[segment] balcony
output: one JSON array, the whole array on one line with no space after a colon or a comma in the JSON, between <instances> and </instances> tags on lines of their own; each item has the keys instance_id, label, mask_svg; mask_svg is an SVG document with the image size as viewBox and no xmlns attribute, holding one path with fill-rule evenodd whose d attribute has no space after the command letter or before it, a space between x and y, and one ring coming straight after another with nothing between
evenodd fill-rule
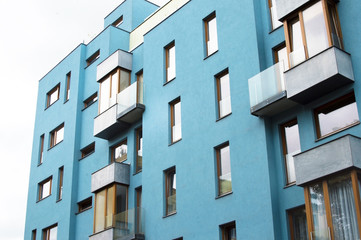
<instances>
[{"instance_id":1,"label":"balcony","mask_svg":"<svg viewBox=\"0 0 361 240\"><path fill-rule=\"evenodd\" d=\"M125 185L129 185L130 181L130 165L125 163L121 163L115 162L93 173L91 177L91 192L95 192L111 184L116 183L117 183Z\"/></svg>"},{"instance_id":2,"label":"balcony","mask_svg":"<svg viewBox=\"0 0 361 240\"><path fill-rule=\"evenodd\" d=\"M108 140L119 134L121 132L129 128L131 124L136 122L140 120L145 109L143 101L143 81L137 81L119 93L117 95L115 104L103 112L98 115L94 120L94 136Z\"/></svg>"},{"instance_id":3,"label":"balcony","mask_svg":"<svg viewBox=\"0 0 361 240\"><path fill-rule=\"evenodd\" d=\"M104 225L104 229L90 236L89 240L145 240L144 215L144 210L141 208L135 208L113 215L107 216Z\"/></svg>"},{"instance_id":4,"label":"balcony","mask_svg":"<svg viewBox=\"0 0 361 240\"><path fill-rule=\"evenodd\" d=\"M306 104L343 86L354 82L354 78L352 64L350 55L336 47L331 47L303 62L304 56L293 56L292 58L299 64L285 72L284 76L287 87L287 97L296 102L302 104Z\"/></svg>"},{"instance_id":5,"label":"balcony","mask_svg":"<svg viewBox=\"0 0 361 240\"><path fill-rule=\"evenodd\" d=\"M355 167L361 169L361 138L350 135L347 135L319 146L301 153L294 156L294 160L296 177L296 185L303 185L312 181L343 170Z\"/></svg>"},{"instance_id":6,"label":"balcony","mask_svg":"<svg viewBox=\"0 0 361 240\"><path fill-rule=\"evenodd\" d=\"M249 91L250 97L250 110L252 115L259 116L272 116L289 108L295 105L295 104L287 98L285 83L284 78L284 69L283 62L280 62L267 69L256 75L248 80Z\"/></svg>"}]
</instances>

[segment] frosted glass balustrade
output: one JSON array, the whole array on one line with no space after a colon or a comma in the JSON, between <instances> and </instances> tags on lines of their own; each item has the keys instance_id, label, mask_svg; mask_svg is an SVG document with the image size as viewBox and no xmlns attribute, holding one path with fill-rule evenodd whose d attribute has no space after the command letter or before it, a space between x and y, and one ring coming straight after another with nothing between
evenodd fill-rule
<instances>
[{"instance_id":1,"label":"frosted glass balustrade","mask_svg":"<svg viewBox=\"0 0 361 240\"><path fill-rule=\"evenodd\" d=\"M117 95L117 113L121 113L125 111L129 108L138 103L143 103L143 82L139 81L134 83L125 89ZM136 92L140 91L139 92L139 93Z\"/></svg>"}]
</instances>

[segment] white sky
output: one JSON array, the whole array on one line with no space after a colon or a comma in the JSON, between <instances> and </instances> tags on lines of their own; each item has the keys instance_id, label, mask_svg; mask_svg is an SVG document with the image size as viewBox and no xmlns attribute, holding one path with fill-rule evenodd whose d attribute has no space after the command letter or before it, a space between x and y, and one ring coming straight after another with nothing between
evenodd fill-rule
<instances>
[{"instance_id":1,"label":"white sky","mask_svg":"<svg viewBox=\"0 0 361 240\"><path fill-rule=\"evenodd\" d=\"M24 230L32 144L35 115L38 81L42 77L80 43L84 41L86 43L99 33L103 27L103 18L122 2L122 0L64 0L60 1L50 0L0 0L0 79L1 83L0 106L1 111L0 122L0 240L19 240L24 239ZM159 5L163 5L169 0L149 0Z\"/></svg>"}]
</instances>

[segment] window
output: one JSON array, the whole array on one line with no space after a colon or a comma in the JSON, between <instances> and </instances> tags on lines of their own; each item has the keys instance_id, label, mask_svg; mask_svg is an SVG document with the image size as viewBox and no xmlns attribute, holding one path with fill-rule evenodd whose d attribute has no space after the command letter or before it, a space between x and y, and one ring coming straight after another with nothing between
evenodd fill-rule
<instances>
[{"instance_id":1,"label":"window","mask_svg":"<svg viewBox=\"0 0 361 240\"><path fill-rule=\"evenodd\" d=\"M83 101L84 105L84 109L90 106L95 102L96 102L98 98L97 96L97 92L93 94L85 100Z\"/></svg>"},{"instance_id":2,"label":"window","mask_svg":"<svg viewBox=\"0 0 361 240\"><path fill-rule=\"evenodd\" d=\"M176 170L174 166L173 168L169 169L164 172L165 178L165 204L166 216L167 216L176 212Z\"/></svg>"},{"instance_id":3,"label":"window","mask_svg":"<svg viewBox=\"0 0 361 240\"><path fill-rule=\"evenodd\" d=\"M78 203L78 213L80 213L92 208L92 197L90 197Z\"/></svg>"},{"instance_id":4,"label":"window","mask_svg":"<svg viewBox=\"0 0 361 240\"><path fill-rule=\"evenodd\" d=\"M62 167L64 166L60 167L58 173L59 171L58 187L58 201L62 199L63 193L63 181L64 167Z\"/></svg>"},{"instance_id":5,"label":"window","mask_svg":"<svg viewBox=\"0 0 361 240\"><path fill-rule=\"evenodd\" d=\"M221 236L222 236L221 240L235 240L237 239L236 234L236 225L234 221L220 226L221 232Z\"/></svg>"},{"instance_id":6,"label":"window","mask_svg":"<svg viewBox=\"0 0 361 240\"><path fill-rule=\"evenodd\" d=\"M321 0L302 11L298 12L298 15L286 21L286 24L288 31L286 31L286 42L289 54L289 60L291 67L292 67L313 56L333 45L342 48L342 37L340 25L338 20L336 7L335 4L330 1L325 0ZM324 16L330 16L328 18Z\"/></svg>"},{"instance_id":7,"label":"window","mask_svg":"<svg viewBox=\"0 0 361 240\"><path fill-rule=\"evenodd\" d=\"M180 238L173 239L176 240L183 240L183 237L178 237Z\"/></svg>"},{"instance_id":8,"label":"window","mask_svg":"<svg viewBox=\"0 0 361 240\"><path fill-rule=\"evenodd\" d=\"M69 72L66 76L66 92L65 101L69 100L70 94L70 84L71 76L71 72Z\"/></svg>"},{"instance_id":9,"label":"window","mask_svg":"<svg viewBox=\"0 0 361 240\"><path fill-rule=\"evenodd\" d=\"M306 205L306 209L308 228L311 236L310 239L360 239L360 234L359 223L357 219L361 219L361 212L355 209L360 209L360 189L361 184L360 177L356 170L351 170L350 174L337 175L305 187Z\"/></svg>"},{"instance_id":10,"label":"window","mask_svg":"<svg viewBox=\"0 0 361 240\"><path fill-rule=\"evenodd\" d=\"M36 232L37 232L35 228L33 231L32 229L32 238L30 239L35 240L36 240Z\"/></svg>"},{"instance_id":11,"label":"window","mask_svg":"<svg viewBox=\"0 0 361 240\"><path fill-rule=\"evenodd\" d=\"M127 139L124 140L118 144L111 148L111 163L116 162L122 162L126 160L127 160Z\"/></svg>"},{"instance_id":12,"label":"window","mask_svg":"<svg viewBox=\"0 0 361 240\"><path fill-rule=\"evenodd\" d=\"M346 95L331 102L319 107L314 110L314 114L316 125L317 138L325 137L337 132L341 131L349 127L359 124L359 117L356 103L353 91L352 93Z\"/></svg>"},{"instance_id":13,"label":"window","mask_svg":"<svg viewBox=\"0 0 361 240\"><path fill-rule=\"evenodd\" d=\"M84 158L92 154L93 152L94 154L95 148L95 142L93 142L82 149L80 150L81 152L81 158Z\"/></svg>"},{"instance_id":14,"label":"window","mask_svg":"<svg viewBox=\"0 0 361 240\"><path fill-rule=\"evenodd\" d=\"M62 141L63 141L64 135L64 124L62 124L59 126L51 132L50 133L50 148L56 145Z\"/></svg>"},{"instance_id":15,"label":"window","mask_svg":"<svg viewBox=\"0 0 361 240\"><path fill-rule=\"evenodd\" d=\"M92 54L88 59L87 57L86 63L87 67L97 60L100 56L100 50L97 50L96 52Z\"/></svg>"},{"instance_id":16,"label":"window","mask_svg":"<svg viewBox=\"0 0 361 240\"><path fill-rule=\"evenodd\" d=\"M143 104L143 70L140 71L136 74L137 78L137 103L139 103Z\"/></svg>"},{"instance_id":17,"label":"window","mask_svg":"<svg viewBox=\"0 0 361 240\"><path fill-rule=\"evenodd\" d=\"M142 143L143 139L142 134L142 127L141 127L136 130L136 156L137 154L136 161L136 172L138 172L142 170Z\"/></svg>"},{"instance_id":18,"label":"window","mask_svg":"<svg viewBox=\"0 0 361 240\"><path fill-rule=\"evenodd\" d=\"M59 99L60 88L60 84L59 84L56 86L51 90L47 93L47 103L46 107L49 107Z\"/></svg>"},{"instance_id":19,"label":"window","mask_svg":"<svg viewBox=\"0 0 361 240\"><path fill-rule=\"evenodd\" d=\"M305 206L304 206L296 208L287 211L291 240L297 240L302 239L307 240L308 238L308 233L307 222Z\"/></svg>"},{"instance_id":20,"label":"window","mask_svg":"<svg viewBox=\"0 0 361 240\"><path fill-rule=\"evenodd\" d=\"M124 90L125 89L130 85L130 72L126 70L118 68L106 76L100 83L100 90L99 109L99 113L101 113L108 109L110 107L117 103L117 94Z\"/></svg>"},{"instance_id":21,"label":"window","mask_svg":"<svg viewBox=\"0 0 361 240\"><path fill-rule=\"evenodd\" d=\"M51 189L52 181L52 177L50 177L46 179L38 184L38 199L39 201L51 195Z\"/></svg>"},{"instance_id":22,"label":"window","mask_svg":"<svg viewBox=\"0 0 361 240\"><path fill-rule=\"evenodd\" d=\"M268 0L269 4L270 15L271 17L272 29L275 29L282 25L282 22L278 21L277 11L276 4L276 0Z\"/></svg>"},{"instance_id":23,"label":"window","mask_svg":"<svg viewBox=\"0 0 361 240\"><path fill-rule=\"evenodd\" d=\"M40 137L40 145L39 160L39 165L42 164L43 160L44 148L44 135L43 133Z\"/></svg>"},{"instance_id":24,"label":"window","mask_svg":"<svg viewBox=\"0 0 361 240\"><path fill-rule=\"evenodd\" d=\"M47 228L43 229L43 240L57 240L57 224L54 225Z\"/></svg>"},{"instance_id":25,"label":"window","mask_svg":"<svg viewBox=\"0 0 361 240\"><path fill-rule=\"evenodd\" d=\"M174 41L165 47L166 66L166 82L168 82L172 80L176 77L176 69L175 50L175 43Z\"/></svg>"},{"instance_id":26,"label":"window","mask_svg":"<svg viewBox=\"0 0 361 240\"><path fill-rule=\"evenodd\" d=\"M174 143L180 140L181 140L182 136L181 131L181 103L180 98L177 98L177 99L171 102L170 105L171 126L171 143Z\"/></svg>"},{"instance_id":27,"label":"window","mask_svg":"<svg viewBox=\"0 0 361 240\"><path fill-rule=\"evenodd\" d=\"M142 221L141 223L142 217L142 187L139 187L135 189L136 195L136 232L141 233L139 232L143 232L142 229Z\"/></svg>"},{"instance_id":28,"label":"window","mask_svg":"<svg viewBox=\"0 0 361 240\"><path fill-rule=\"evenodd\" d=\"M112 23L112 26L117 27L119 27L123 22L123 16L124 15L120 16L117 20Z\"/></svg>"},{"instance_id":29,"label":"window","mask_svg":"<svg viewBox=\"0 0 361 240\"><path fill-rule=\"evenodd\" d=\"M301 152L300 140L299 135L299 131L298 126L297 119L294 119L282 125L281 126L281 133L283 149L283 153L285 164L286 177L287 181L287 185L295 183L296 179L295 172L294 161L293 156L296 154Z\"/></svg>"},{"instance_id":30,"label":"window","mask_svg":"<svg viewBox=\"0 0 361 240\"><path fill-rule=\"evenodd\" d=\"M230 85L228 69L227 69L221 73L217 76L216 77L217 92L218 112L218 117L219 119L224 117L228 115L232 112L231 107Z\"/></svg>"},{"instance_id":31,"label":"window","mask_svg":"<svg viewBox=\"0 0 361 240\"><path fill-rule=\"evenodd\" d=\"M205 36L206 50L206 56L209 56L217 51L218 51L218 42L217 31L216 16L215 12L214 12L204 19Z\"/></svg>"},{"instance_id":32,"label":"window","mask_svg":"<svg viewBox=\"0 0 361 240\"><path fill-rule=\"evenodd\" d=\"M229 144L228 142L224 144L223 144L215 149L216 151L216 161L217 169L218 191L218 196L221 196L226 194L232 192L231 170L230 157L230 151Z\"/></svg>"},{"instance_id":33,"label":"window","mask_svg":"<svg viewBox=\"0 0 361 240\"><path fill-rule=\"evenodd\" d=\"M95 193L95 204L94 229L94 233L96 233L110 227L115 227L115 224L122 224L124 228L126 223L127 225L127 220L126 216L125 211L127 211L127 196L128 188L125 186L117 184L108 187L101 191ZM118 225L116 227L123 227Z\"/></svg>"},{"instance_id":34,"label":"window","mask_svg":"<svg viewBox=\"0 0 361 240\"><path fill-rule=\"evenodd\" d=\"M287 49L285 45L286 44L283 44L273 49L274 53L274 55L275 63L279 63L283 64L283 70L285 71L289 69L288 59L287 54Z\"/></svg>"}]
</instances>

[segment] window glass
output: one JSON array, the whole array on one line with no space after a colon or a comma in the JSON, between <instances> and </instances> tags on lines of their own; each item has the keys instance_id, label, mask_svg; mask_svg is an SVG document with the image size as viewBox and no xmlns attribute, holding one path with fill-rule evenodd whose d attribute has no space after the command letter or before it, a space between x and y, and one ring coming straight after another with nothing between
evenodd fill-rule
<instances>
[{"instance_id":1,"label":"window glass","mask_svg":"<svg viewBox=\"0 0 361 240\"><path fill-rule=\"evenodd\" d=\"M127 140L124 140L119 144L112 148L112 162L122 162L126 160L127 158Z\"/></svg>"},{"instance_id":2,"label":"window glass","mask_svg":"<svg viewBox=\"0 0 361 240\"><path fill-rule=\"evenodd\" d=\"M315 55L328 47L328 41L325 20L322 7L322 2L320 1L303 11L303 16L305 31L305 33L307 44L309 58Z\"/></svg>"},{"instance_id":3,"label":"window glass","mask_svg":"<svg viewBox=\"0 0 361 240\"><path fill-rule=\"evenodd\" d=\"M107 196L106 213L106 217L105 228L110 227L113 225L113 218L115 210L114 208L115 192L115 187L111 187L107 189Z\"/></svg>"},{"instance_id":4,"label":"window glass","mask_svg":"<svg viewBox=\"0 0 361 240\"><path fill-rule=\"evenodd\" d=\"M43 240L57 240L57 226L53 226L43 230Z\"/></svg>"},{"instance_id":5,"label":"window glass","mask_svg":"<svg viewBox=\"0 0 361 240\"><path fill-rule=\"evenodd\" d=\"M237 238L236 233L236 229L235 222L231 222L223 225L219 227L221 227L222 235L222 240L236 240Z\"/></svg>"},{"instance_id":6,"label":"window glass","mask_svg":"<svg viewBox=\"0 0 361 240\"><path fill-rule=\"evenodd\" d=\"M122 91L130 85L130 72L122 70L120 70L120 84L118 93Z\"/></svg>"},{"instance_id":7,"label":"window glass","mask_svg":"<svg viewBox=\"0 0 361 240\"><path fill-rule=\"evenodd\" d=\"M69 72L66 76L66 95L65 100L69 100L70 94L70 84L71 76L71 72Z\"/></svg>"},{"instance_id":8,"label":"window glass","mask_svg":"<svg viewBox=\"0 0 361 240\"><path fill-rule=\"evenodd\" d=\"M286 46L284 46L280 48L275 51L276 57L275 55L276 59L276 64L277 62L281 62L283 63L284 71L288 70L289 68L288 60L287 55L287 50Z\"/></svg>"},{"instance_id":9,"label":"window glass","mask_svg":"<svg viewBox=\"0 0 361 240\"><path fill-rule=\"evenodd\" d=\"M105 199L106 201L106 189L95 194L95 217L94 228L94 232L98 232L104 229L105 225L105 216L104 216L106 204Z\"/></svg>"},{"instance_id":10,"label":"window glass","mask_svg":"<svg viewBox=\"0 0 361 240\"><path fill-rule=\"evenodd\" d=\"M137 74L137 88L138 86L137 91L137 103L143 104L143 71L141 71L141 72Z\"/></svg>"},{"instance_id":11,"label":"window glass","mask_svg":"<svg viewBox=\"0 0 361 240\"><path fill-rule=\"evenodd\" d=\"M218 177L219 195L222 195L232 191L231 173L230 156L230 151L228 143L227 145L217 149L217 165Z\"/></svg>"},{"instance_id":12,"label":"window glass","mask_svg":"<svg viewBox=\"0 0 361 240\"><path fill-rule=\"evenodd\" d=\"M118 85L119 78L118 77L118 72L116 72L111 75L111 90L110 103L108 107L109 107L115 104L117 101L118 87L119 83Z\"/></svg>"},{"instance_id":13,"label":"window glass","mask_svg":"<svg viewBox=\"0 0 361 240\"><path fill-rule=\"evenodd\" d=\"M40 165L43 161L44 147L44 135L45 134L41 135L40 140L40 148L39 159L39 163Z\"/></svg>"},{"instance_id":14,"label":"window glass","mask_svg":"<svg viewBox=\"0 0 361 240\"><path fill-rule=\"evenodd\" d=\"M176 77L176 71L175 52L175 44L174 42L169 45L170 46L165 47L166 55L166 80L167 82L170 81Z\"/></svg>"},{"instance_id":15,"label":"window glass","mask_svg":"<svg viewBox=\"0 0 361 240\"><path fill-rule=\"evenodd\" d=\"M271 13L272 28L275 29L282 25L282 22L278 21L277 11L276 6L276 1L274 0L269 0L270 13Z\"/></svg>"},{"instance_id":16,"label":"window glass","mask_svg":"<svg viewBox=\"0 0 361 240\"><path fill-rule=\"evenodd\" d=\"M107 109L109 109L108 108L110 104L110 77L108 77L100 83L100 95L99 112L101 113Z\"/></svg>"},{"instance_id":17,"label":"window glass","mask_svg":"<svg viewBox=\"0 0 361 240\"><path fill-rule=\"evenodd\" d=\"M207 53L207 57L218 50L218 44L217 29L216 16L214 12L213 14L212 14L204 20L205 22L206 43Z\"/></svg>"},{"instance_id":18,"label":"window glass","mask_svg":"<svg viewBox=\"0 0 361 240\"><path fill-rule=\"evenodd\" d=\"M61 200L63 195L63 181L64 167L60 167L62 168L59 168L59 177L58 182L59 180L58 191L58 200Z\"/></svg>"},{"instance_id":19,"label":"window glass","mask_svg":"<svg viewBox=\"0 0 361 240\"><path fill-rule=\"evenodd\" d=\"M292 22L290 26L291 28L291 47L290 60L291 66L294 66L300 63L305 60L305 55L304 48L302 40L302 36L301 29L300 21L298 19L293 22Z\"/></svg>"},{"instance_id":20,"label":"window glass","mask_svg":"<svg viewBox=\"0 0 361 240\"><path fill-rule=\"evenodd\" d=\"M172 143L177 141L181 139L182 138L181 129L181 104L180 99L172 103L171 104L171 123L172 139Z\"/></svg>"},{"instance_id":21,"label":"window glass","mask_svg":"<svg viewBox=\"0 0 361 240\"><path fill-rule=\"evenodd\" d=\"M166 192L166 215L176 212L176 173L175 168L165 172L165 176L166 184L165 182Z\"/></svg>"},{"instance_id":22,"label":"window glass","mask_svg":"<svg viewBox=\"0 0 361 240\"><path fill-rule=\"evenodd\" d=\"M142 170L142 145L143 140L142 133L142 128L140 128L136 130L136 142L137 140L136 147L137 148L136 151L137 155L136 166L136 172L138 172Z\"/></svg>"},{"instance_id":23,"label":"window glass","mask_svg":"<svg viewBox=\"0 0 361 240\"><path fill-rule=\"evenodd\" d=\"M305 207L303 207L305 206L290 210L289 209L288 213L291 232L291 240L308 240L308 230L306 214Z\"/></svg>"},{"instance_id":24,"label":"window glass","mask_svg":"<svg viewBox=\"0 0 361 240\"><path fill-rule=\"evenodd\" d=\"M217 86L218 98L219 114L219 118L221 118L231 113L231 104L230 87L229 76L228 72L225 74L217 78Z\"/></svg>"},{"instance_id":25,"label":"window glass","mask_svg":"<svg viewBox=\"0 0 361 240\"><path fill-rule=\"evenodd\" d=\"M314 185L309 188L310 192L311 203L312 211L312 215L314 227L314 231L312 232L313 238L314 239L328 239L329 233L329 229L328 229L324 197L323 188L321 183L319 183Z\"/></svg>"},{"instance_id":26,"label":"window glass","mask_svg":"<svg viewBox=\"0 0 361 240\"><path fill-rule=\"evenodd\" d=\"M94 93L94 94L90 96L90 97L85 100L84 100L83 104L84 102L84 109L90 106L96 101L97 101L97 93Z\"/></svg>"},{"instance_id":27,"label":"window glass","mask_svg":"<svg viewBox=\"0 0 361 240\"><path fill-rule=\"evenodd\" d=\"M38 184L39 189L37 190L39 191L38 200L41 200L51 195L51 189L52 177L51 177L47 179Z\"/></svg>"},{"instance_id":28,"label":"window glass","mask_svg":"<svg viewBox=\"0 0 361 240\"><path fill-rule=\"evenodd\" d=\"M92 197L90 197L78 203L78 213L80 213L89 209L92 207Z\"/></svg>"},{"instance_id":29,"label":"window glass","mask_svg":"<svg viewBox=\"0 0 361 240\"><path fill-rule=\"evenodd\" d=\"M315 108L315 113L317 132L319 138L353 125L359 123L359 117L356 103L354 94L351 93L332 102L324 105L316 109Z\"/></svg>"},{"instance_id":30,"label":"window glass","mask_svg":"<svg viewBox=\"0 0 361 240\"><path fill-rule=\"evenodd\" d=\"M56 133L55 144L56 144L62 141L64 137L64 127L62 127L56 131Z\"/></svg>"}]
</instances>

